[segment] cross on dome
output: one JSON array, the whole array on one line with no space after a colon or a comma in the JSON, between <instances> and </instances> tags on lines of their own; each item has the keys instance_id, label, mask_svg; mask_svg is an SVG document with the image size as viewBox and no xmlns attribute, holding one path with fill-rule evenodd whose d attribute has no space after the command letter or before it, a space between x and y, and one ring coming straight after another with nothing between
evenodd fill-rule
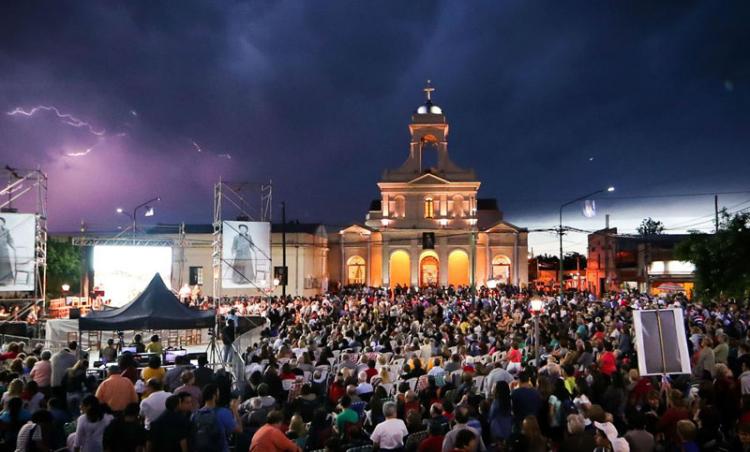
<instances>
[{"instance_id":1,"label":"cross on dome","mask_svg":"<svg viewBox=\"0 0 750 452\"><path fill-rule=\"evenodd\" d=\"M436 90L435 89L431 84L431 80L427 79L427 85L423 90L425 93L427 101L431 101L431 93Z\"/></svg>"}]
</instances>

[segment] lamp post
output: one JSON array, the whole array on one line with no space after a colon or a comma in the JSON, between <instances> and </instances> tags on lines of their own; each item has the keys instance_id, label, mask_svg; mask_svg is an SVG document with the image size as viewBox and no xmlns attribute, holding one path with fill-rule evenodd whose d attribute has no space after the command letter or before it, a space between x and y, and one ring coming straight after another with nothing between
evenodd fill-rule
<instances>
[{"instance_id":1,"label":"lamp post","mask_svg":"<svg viewBox=\"0 0 750 452\"><path fill-rule=\"evenodd\" d=\"M563 209L567 206L605 192L612 192L616 189L612 186L598 190L564 203L559 207L559 227L558 231L559 237L559 247L560 251L559 262L559 293L560 301L563 302L564 288L564 282L563 278L564 274L563 263L564 259L563 248L563 225L562 221Z\"/></svg>"},{"instance_id":2,"label":"lamp post","mask_svg":"<svg viewBox=\"0 0 750 452\"><path fill-rule=\"evenodd\" d=\"M149 206L151 203L160 201L160 197L158 196L138 205L133 209L132 214L128 213L121 208L117 208L116 211L119 214L126 215L132 222L132 235L134 239L136 234L137 228L137 210L144 207L148 207L144 215L144 216L148 217L153 216L155 212L154 208Z\"/></svg>"},{"instance_id":3,"label":"lamp post","mask_svg":"<svg viewBox=\"0 0 750 452\"><path fill-rule=\"evenodd\" d=\"M539 345L540 337L539 322L539 318L544 308L545 303L543 299L539 298L532 298L530 301L530 311L534 319L534 344L535 366L538 372L540 364Z\"/></svg>"}]
</instances>

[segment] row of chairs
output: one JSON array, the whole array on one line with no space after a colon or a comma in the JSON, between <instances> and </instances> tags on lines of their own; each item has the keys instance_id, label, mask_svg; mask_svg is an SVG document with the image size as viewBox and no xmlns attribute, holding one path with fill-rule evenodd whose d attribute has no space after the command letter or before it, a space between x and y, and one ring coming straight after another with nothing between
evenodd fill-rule
<instances>
[{"instance_id":1,"label":"row of chairs","mask_svg":"<svg viewBox=\"0 0 750 452\"><path fill-rule=\"evenodd\" d=\"M202 343L202 329L188 329L186 330L157 330L140 333L147 339L154 334L159 335L160 339L165 347L179 347L193 345L198 345ZM111 332L111 336L101 331L84 331L82 332L68 332L66 336L67 342L76 341L84 348L101 350L108 339L112 337L117 343L118 339L117 332Z\"/></svg>"}]
</instances>

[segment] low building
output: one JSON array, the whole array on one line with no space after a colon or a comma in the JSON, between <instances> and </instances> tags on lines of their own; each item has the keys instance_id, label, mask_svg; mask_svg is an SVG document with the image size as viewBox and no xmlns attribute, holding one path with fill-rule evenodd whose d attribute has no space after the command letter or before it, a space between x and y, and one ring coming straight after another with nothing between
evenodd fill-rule
<instances>
[{"instance_id":1,"label":"low building","mask_svg":"<svg viewBox=\"0 0 750 452\"><path fill-rule=\"evenodd\" d=\"M631 289L656 295L667 293L681 292L691 296L694 286L694 267L691 263L678 261L673 254L676 245L687 238L687 234L660 234L648 236L626 235L619 235L616 228L605 228L588 235L588 258L586 274L588 290L600 295L608 291Z\"/></svg>"}]
</instances>

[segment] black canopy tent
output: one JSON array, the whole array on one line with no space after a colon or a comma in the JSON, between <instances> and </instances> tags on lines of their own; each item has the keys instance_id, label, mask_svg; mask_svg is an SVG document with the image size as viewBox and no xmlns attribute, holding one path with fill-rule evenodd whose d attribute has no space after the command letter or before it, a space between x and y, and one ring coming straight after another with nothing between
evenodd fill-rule
<instances>
[{"instance_id":1,"label":"black canopy tent","mask_svg":"<svg viewBox=\"0 0 750 452\"><path fill-rule=\"evenodd\" d=\"M127 304L117 309L102 311L94 311L79 319L79 330L83 331L146 330L162 329L166 330L212 328L215 323L215 310L201 311L191 309L182 304L172 291L167 288L158 272L145 289L133 300Z\"/></svg>"}]
</instances>

